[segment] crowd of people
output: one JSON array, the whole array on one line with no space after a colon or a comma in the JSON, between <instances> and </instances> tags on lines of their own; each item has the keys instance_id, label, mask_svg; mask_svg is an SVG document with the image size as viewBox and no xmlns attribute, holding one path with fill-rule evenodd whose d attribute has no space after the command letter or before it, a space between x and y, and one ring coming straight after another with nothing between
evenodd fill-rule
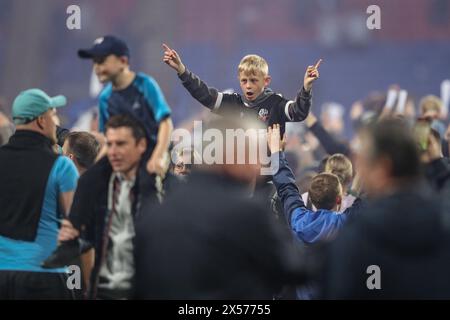
<instances>
[{"instance_id":1,"label":"crowd of people","mask_svg":"<svg viewBox=\"0 0 450 320\"><path fill-rule=\"evenodd\" d=\"M234 151L221 144L215 151L216 163L206 163L197 142L179 149L170 142L173 129L170 107L155 79L130 67L130 52L126 42L114 36L106 36L96 40L91 48L77 51L80 58L91 60L99 81L105 85L98 99L98 132L70 131L59 124L57 110L68 103L64 96L51 97L40 89L30 89L20 92L12 104L11 120L0 110L0 191L0 299L405 299L450 298L450 283L446 276L450 263L450 125L442 101L436 96L424 96L416 110L413 100L404 96L400 88L393 86L388 93L357 102L350 108L354 134L349 141L342 134L343 108L335 104L325 107L326 112L318 118L312 101L313 85L319 78L321 59L308 67L294 101L270 89L271 79L267 62L257 54L244 56L236 70L242 94L221 91L209 86L185 66L179 53L164 44L162 61L176 71L182 84L192 97L212 112L203 122L203 127L227 137L228 130L265 130L265 136L248 136L243 152L247 161L225 162ZM261 173L265 163L249 161L252 142L261 143L261 138L276 169L270 176ZM81 288L68 287L69 275L68 266L80 265L82 275ZM374 265L378 271L376 285L369 284Z\"/></svg>"}]
</instances>

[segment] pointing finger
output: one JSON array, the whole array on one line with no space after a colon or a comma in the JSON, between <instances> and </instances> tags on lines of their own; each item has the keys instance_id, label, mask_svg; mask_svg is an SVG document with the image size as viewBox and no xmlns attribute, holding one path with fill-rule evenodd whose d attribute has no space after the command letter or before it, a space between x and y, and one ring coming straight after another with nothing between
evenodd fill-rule
<instances>
[{"instance_id":1,"label":"pointing finger","mask_svg":"<svg viewBox=\"0 0 450 320\"><path fill-rule=\"evenodd\" d=\"M322 59L319 59L315 65L314 67L315 69L319 68L320 65L322 61Z\"/></svg>"},{"instance_id":2,"label":"pointing finger","mask_svg":"<svg viewBox=\"0 0 450 320\"><path fill-rule=\"evenodd\" d=\"M163 42L162 47L167 51L171 51L170 47L169 47L164 43Z\"/></svg>"}]
</instances>

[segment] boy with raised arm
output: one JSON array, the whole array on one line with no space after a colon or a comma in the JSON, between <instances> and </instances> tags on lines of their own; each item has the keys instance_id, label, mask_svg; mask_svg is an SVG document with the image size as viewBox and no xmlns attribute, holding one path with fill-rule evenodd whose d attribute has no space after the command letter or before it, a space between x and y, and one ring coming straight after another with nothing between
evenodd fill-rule
<instances>
[{"instance_id":1,"label":"boy with raised arm","mask_svg":"<svg viewBox=\"0 0 450 320\"><path fill-rule=\"evenodd\" d=\"M324 241L334 239L338 231L342 228L349 216L358 214L361 210L363 203L360 198L356 199L351 207L347 208L343 213L338 212L342 201L342 187L337 176L330 173L321 173L314 177L309 188L309 193L313 204L317 209L317 211L309 210L303 201L301 196L295 183L295 177L288 165L281 147L282 143L280 140L280 126L276 124L272 127L269 127L268 136L268 144L273 157L279 158L279 170L273 175L273 181L282 203L285 217L289 226L299 240L306 244L312 244L320 241Z\"/></svg>"},{"instance_id":2,"label":"boy with raised arm","mask_svg":"<svg viewBox=\"0 0 450 320\"><path fill-rule=\"evenodd\" d=\"M318 69L322 60L321 59L313 66L309 66L306 71L302 88L298 93L295 101L286 99L269 88L271 79L267 62L261 57L257 55L247 55L241 61L238 67L238 77L242 94L235 93L231 94L221 92L214 88L210 87L197 76L185 67L181 60L180 55L163 43L164 53L163 61L177 71L178 75L184 86L197 101L214 112L219 114L229 112L237 113L240 117L258 118L269 126L276 123L280 124L282 135L285 131L285 122L298 122L304 120L307 116L311 107L312 87L313 82L319 78Z\"/></svg>"}]
</instances>

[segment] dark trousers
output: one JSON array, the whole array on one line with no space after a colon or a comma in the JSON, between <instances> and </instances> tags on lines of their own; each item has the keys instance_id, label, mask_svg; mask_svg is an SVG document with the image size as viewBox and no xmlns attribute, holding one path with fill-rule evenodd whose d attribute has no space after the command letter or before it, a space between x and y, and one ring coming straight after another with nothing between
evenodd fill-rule
<instances>
[{"instance_id":1,"label":"dark trousers","mask_svg":"<svg viewBox=\"0 0 450 320\"><path fill-rule=\"evenodd\" d=\"M0 300L74 300L77 295L74 290L67 289L67 275L63 273L28 272L22 271L0 271Z\"/></svg>"}]
</instances>

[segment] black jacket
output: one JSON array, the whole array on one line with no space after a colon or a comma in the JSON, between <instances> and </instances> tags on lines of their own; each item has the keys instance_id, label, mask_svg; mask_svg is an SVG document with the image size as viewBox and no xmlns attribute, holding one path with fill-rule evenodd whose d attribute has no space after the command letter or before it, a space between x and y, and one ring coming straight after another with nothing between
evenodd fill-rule
<instances>
[{"instance_id":1,"label":"black jacket","mask_svg":"<svg viewBox=\"0 0 450 320\"><path fill-rule=\"evenodd\" d=\"M187 183L181 184L169 194L160 210L155 210L149 214L143 215L136 231L136 257L137 297L149 299L247 299L262 298L270 299L284 283L297 280L302 270L297 252L284 228L280 228L273 216L257 203L244 196L248 194L242 185L226 177L214 173L193 172Z\"/></svg>"},{"instance_id":2,"label":"black jacket","mask_svg":"<svg viewBox=\"0 0 450 320\"><path fill-rule=\"evenodd\" d=\"M242 118L251 119L258 119L263 122L268 126L275 124L280 124L281 135L285 133L285 122L296 122L303 121L307 116L311 107L312 101L312 93L304 90L303 85L297 94L295 101L287 99L267 88L253 101L247 101L244 97L237 93L230 93L220 92L216 89L209 86L191 71L186 69L179 77L183 85L195 99L215 113L220 114L234 114Z\"/></svg>"},{"instance_id":3,"label":"black jacket","mask_svg":"<svg viewBox=\"0 0 450 320\"><path fill-rule=\"evenodd\" d=\"M108 239L109 231L105 222L109 213L107 208L108 194L108 188L111 175L113 171L106 156L104 157L81 176L79 180L72 207L70 212L69 219L77 230L84 230L83 235L83 239L91 243L95 249L95 264L91 274L91 278L90 297L95 299L99 272L104 259L105 251ZM135 194L132 212L136 228L136 222L139 198L138 193L138 181L136 181L135 186L132 191Z\"/></svg>"},{"instance_id":4,"label":"black jacket","mask_svg":"<svg viewBox=\"0 0 450 320\"><path fill-rule=\"evenodd\" d=\"M377 200L371 203L365 211L344 228L334 243L330 245L324 276L322 280L323 297L331 299L450 299L450 278L448 274L450 267L450 239L447 226L443 223L442 212L437 200L424 188L414 185L408 190L404 190ZM380 270L381 290L369 290L367 286L368 278L375 273L367 268L372 265L378 266Z\"/></svg>"},{"instance_id":5,"label":"black jacket","mask_svg":"<svg viewBox=\"0 0 450 320\"><path fill-rule=\"evenodd\" d=\"M9 143L0 148L0 235L18 240L31 241L35 240L42 209L48 177L55 162L58 156L53 150L51 140L39 133L26 130L19 130L10 138Z\"/></svg>"},{"instance_id":6,"label":"black jacket","mask_svg":"<svg viewBox=\"0 0 450 320\"><path fill-rule=\"evenodd\" d=\"M450 167L448 158L442 158L431 161L430 163L426 164L424 168L426 177L428 181L434 190L438 191L442 191L442 189L446 188L450 183Z\"/></svg>"}]
</instances>

